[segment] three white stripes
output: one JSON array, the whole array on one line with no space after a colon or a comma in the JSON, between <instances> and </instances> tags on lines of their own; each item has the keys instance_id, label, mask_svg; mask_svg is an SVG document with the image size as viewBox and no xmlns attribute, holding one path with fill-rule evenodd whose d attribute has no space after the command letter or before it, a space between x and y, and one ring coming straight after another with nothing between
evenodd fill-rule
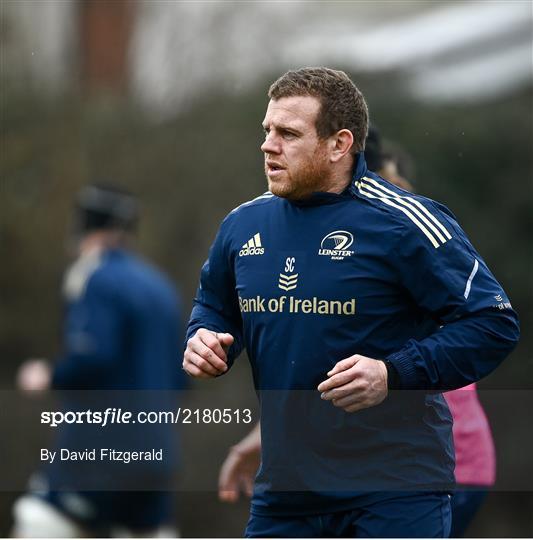
<instances>
[{"instance_id":1,"label":"three white stripes","mask_svg":"<svg viewBox=\"0 0 533 540\"><path fill-rule=\"evenodd\" d=\"M430 241L436 249L452 238L449 232L419 201L412 197L405 196L401 196L369 177L364 177L355 183L362 195L375 199L379 199L386 204L401 211L415 223Z\"/></svg>"}]
</instances>

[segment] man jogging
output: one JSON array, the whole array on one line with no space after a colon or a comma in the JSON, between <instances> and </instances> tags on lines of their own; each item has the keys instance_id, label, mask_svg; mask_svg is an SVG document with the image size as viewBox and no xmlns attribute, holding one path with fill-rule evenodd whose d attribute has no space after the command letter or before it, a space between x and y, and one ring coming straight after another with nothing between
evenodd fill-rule
<instances>
[{"instance_id":1,"label":"man jogging","mask_svg":"<svg viewBox=\"0 0 533 540\"><path fill-rule=\"evenodd\" d=\"M207 378L223 374L246 346L261 404L262 463L256 482L246 536L350 536L354 537L447 536L450 528L449 491L453 486L453 455L450 413L439 391L464 386L489 374L515 346L519 334L517 318L507 297L448 210L439 204L396 188L367 169L362 152L368 129L368 111L362 95L345 73L320 67L287 72L269 90L270 100L263 123L265 167L270 191L230 213L222 224L204 267L188 330L183 367L192 377Z\"/></svg>"}]
</instances>

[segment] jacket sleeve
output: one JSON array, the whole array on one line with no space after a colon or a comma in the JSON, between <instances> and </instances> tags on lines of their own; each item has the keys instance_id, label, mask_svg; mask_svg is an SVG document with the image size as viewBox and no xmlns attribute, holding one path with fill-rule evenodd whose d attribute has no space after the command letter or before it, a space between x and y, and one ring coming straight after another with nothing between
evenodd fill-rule
<instances>
[{"instance_id":1,"label":"jacket sleeve","mask_svg":"<svg viewBox=\"0 0 533 540\"><path fill-rule=\"evenodd\" d=\"M399 373L399 388L441 390L459 388L481 379L493 371L515 347L519 337L518 317L512 307L506 294L447 209L425 200L426 204L433 205L431 209L449 232L450 238L436 247L415 227L405 233L396 247L395 259L398 263L401 282L406 288L423 316L429 316L442 325L436 332L421 340L410 339L402 348L387 358Z\"/></svg>"},{"instance_id":2,"label":"jacket sleeve","mask_svg":"<svg viewBox=\"0 0 533 540\"><path fill-rule=\"evenodd\" d=\"M186 334L186 341L192 337L198 329L203 328L222 333L230 333L234 338L234 342L228 353L228 360L230 367L234 359L243 351L243 339L242 320L238 304L235 286L235 278L227 234L228 218L225 219L220 228L213 244L210 249L207 260L202 267L199 286L194 300L193 307Z\"/></svg>"},{"instance_id":3,"label":"jacket sleeve","mask_svg":"<svg viewBox=\"0 0 533 540\"><path fill-rule=\"evenodd\" d=\"M58 389L76 389L105 388L110 374L117 369L119 362L124 321L119 305L113 295L113 291L93 277L89 281L85 292L78 298L67 305L65 323L64 353L55 367L52 379L52 387Z\"/></svg>"}]
</instances>

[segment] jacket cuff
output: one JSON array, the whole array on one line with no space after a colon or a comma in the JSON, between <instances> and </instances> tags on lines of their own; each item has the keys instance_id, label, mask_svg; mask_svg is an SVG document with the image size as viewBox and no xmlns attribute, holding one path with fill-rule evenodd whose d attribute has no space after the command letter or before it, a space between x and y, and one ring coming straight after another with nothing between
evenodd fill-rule
<instances>
[{"instance_id":1,"label":"jacket cuff","mask_svg":"<svg viewBox=\"0 0 533 540\"><path fill-rule=\"evenodd\" d=\"M398 377L397 389L415 389L419 387L419 383L416 371L416 366L412 354L407 350L403 349L388 356L386 360L391 363L396 370Z\"/></svg>"}]
</instances>

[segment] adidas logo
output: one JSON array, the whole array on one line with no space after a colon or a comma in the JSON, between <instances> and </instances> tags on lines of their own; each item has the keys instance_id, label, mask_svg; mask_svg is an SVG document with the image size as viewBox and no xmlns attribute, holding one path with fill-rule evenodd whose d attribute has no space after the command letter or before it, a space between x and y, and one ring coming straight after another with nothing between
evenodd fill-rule
<instances>
[{"instance_id":1,"label":"adidas logo","mask_svg":"<svg viewBox=\"0 0 533 540\"><path fill-rule=\"evenodd\" d=\"M257 233L244 244L239 252L239 256L259 255L263 255L265 251L261 243L260 233Z\"/></svg>"}]
</instances>

